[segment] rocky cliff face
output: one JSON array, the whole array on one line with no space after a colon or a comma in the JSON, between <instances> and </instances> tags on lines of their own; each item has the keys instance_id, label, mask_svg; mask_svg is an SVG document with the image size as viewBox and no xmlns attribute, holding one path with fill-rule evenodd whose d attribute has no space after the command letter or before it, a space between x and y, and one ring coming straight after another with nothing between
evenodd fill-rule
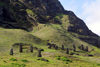
<instances>
[{"instance_id":1,"label":"rocky cliff face","mask_svg":"<svg viewBox=\"0 0 100 67\"><path fill-rule=\"evenodd\" d=\"M0 4L1 4L0 8L0 12L3 14L0 14L0 16L3 16L1 17L5 19L0 19L1 21L0 26L8 28L21 28L26 30L29 31L34 30L31 28L35 25L37 25L37 22L44 23L49 22L49 20L53 20L53 16L54 16L59 13L63 13L64 11L64 9L58 0L44 0L46 1L42 0L2 0Z\"/></svg>"},{"instance_id":2,"label":"rocky cliff face","mask_svg":"<svg viewBox=\"0 0 100 67\"><path fill-rule=\"evenodd\" d=\"M88 28L85 24L83 20L79 19L72 11L67 11L62 7L61 3L57 0L0 0L0 27L8 28L12 28L23 29L29 31L30 31L34 30L34 26L37 26L39 22L40 23L45 24L49 23L56 24L61 24L63 23L58 20L54 18L57 16L55 15L62 14L68 15L70 24L68 27L68 31L71 32L72 32L76 33L80 35L89 36L87 39L82 37L78 37L81 39L82 39L82 40L94 45L97 44L97 45L100 44L96 42L100 41L98 39L99 37L91 31ZM88 39L97 40L94 42L88 41Z\"/></svg>"},{"instance_id":3,"label":"rocky cliff face","mask_svg":"<svg viewBox=\"0 0 100 67\"><path fill-rule=\"evenodd\" d=\"M69 17L69 21L71 25L69 26L68 31L77 33L81 35L94 36L95 36L94 32L93 34L92 31L88 29L88 28L84 22L84 21L77 17L74 13L70 11L66 11L65 14L67 14Z\"/></svg>"}]
</instances>

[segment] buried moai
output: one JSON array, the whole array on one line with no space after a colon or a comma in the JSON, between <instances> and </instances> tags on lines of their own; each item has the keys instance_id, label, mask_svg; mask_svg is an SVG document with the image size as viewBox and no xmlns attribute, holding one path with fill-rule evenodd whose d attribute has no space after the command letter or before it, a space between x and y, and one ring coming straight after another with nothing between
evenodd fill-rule
<instances>
[{"instance_id":1,"label":"buried moai","mask_svg":"<svg viewBox=\"0 0 100 67\"><path fill-rule=\"evenodd\" d=\"M38 49L38 57L42 57L42 53L40 52L44 51L44 49L40 49L39 51Z\"/></svg>"},{"instance_id":2,"label":"buried moai","mask_svg":"<svg viewBox=\"0 0 100 67\"><path fill-rule=\"evenodd\" d=\"M48 48L51 49L52 45L50 45L52 44L48 45Z\"/></svg>"},{"instance_id":3,"label":"buried moai","mask_svg":"<svg viewBox=\"0 0 100 67\"><path fill-rule=\"evenodd\" d=\"M11 48L10 51L10 55L11 55L15 54L13 52L13 48Z\"/></svg>"},{"instance_id":4,"label":"buried moai","mask_svg":"<svg viewBox=\"0 0 100 67\"><path fill-rule=\"evenodd\" d=\"M76 47L74 43L73 46L73 51L76 51Z\"/></svg>"},{"instance_id":5,"label":"buried moai","mask_svg":"<svg viewBox=\"0 0 100 67\"><path fill-rule=\"evenodd\" d=\"M88 53L89 49L87 45L85 51L87 51Z\"/></svg>"},{"instance_id":6,"label":"buried moai","mask_svg":"<svg viewBox=\"0 0 100 67\"><path fill-rule=\"evenodd\" d=\"M66 49L66 54L69 54L69 48Z\"/></svg>"},{"instance_id":7,"label":"buried moai","mask_svg":"<svg viewBox=\"0 0 100 67\"><path fill-rule=\"evenodd\" d=\"M55 48L56 46L56 44L52 44L52 47Z\"/></svg>"},{"instance_id":8,"label":"buried moai","mask_svg":"<svg viewBox=\"0 0 100 67\"><path fill-rule=\"evenodd\" d=\"M62 45L61 49L64 50L64 45Z\"/></svg>"},{"instance_id":9,"label":"buried moai","mask_svg":"<svg viewBox=\"0 0 100 67\"><path fill-rule=\"evenodd\" d=\"M52 40L50 44L49 42L48 44L49 47L47 48L51 49L53 46L54 42Z\"/></svg>"},{"instance_id":10,"label":"buried moai","mask_svg":"<svg viewBox=\"0 0 100 67\"><path fill-rule=\"evenodd\" d=\"M33 47L32 44L19 43L16 43L12 45L13 48L10 49L10 55L13 55L13 50L15 46L16 47L17 46L19 50L17 50L21 53L25 51L24 50L25 48L26 52L29 52L33 53L33 48L37 50L38 48L37 47Z\"/></svg>"},{"instance_id":11,"label":"buried moai","mask_svg":"<svg viewBox=\"0 0 100 67\"><path fill-rule=\"evenodd\" d=\"M81 50L89 52L89 48L90 47L86 46L86 49L84 45L82 45L78 47L80 48L78 49L82 49Z\"/></svg>"},{"instance_id":12,"label":"buried moai","mask_svg":"<svg viewBox=\"0 0 100 67\"><path fill-rule=\"evenodd\" d=\"M47 46L52 45L49 43L47 43Z\"/></svg>"},{"instance_id":13,"label":"buried moai","mask_svg":"<svg viewBox=\"0 0 100 67\"><path fill-rule=\"evenodd\" d=\"M23 47L21 43L19 46L19 52L22 53L23 51Z\"/></svg>"},{"instance_id":14,"label":"buried moai","mask_svg":"<svg viewBox=\"0 0 100 67\"><path fill-rule=\"evenodd\" d=\"M55 50L58 50L58 46L55 46Z\"/></svg>"},{"instance_id":15,"label":"buried moai","mask_svg":"<svg viewBox=\"0 0 100 67\"><path fill-rule=\"evenodd\" d=\"M84 50L84 45L80 45L82 46L79 46L79 49Z\"/></svg>"},{"instance_id":16,"label":"buried moai","mask_svg":"<svg viewBox=\"0 0 100 67\"><path fill-rule=\"evenodd\" d=\"M30 52L34 53L33 52L33 46L30 46Z\"/></svg>"},{"instance_id":17,"label":"buried moai","mask_svg":"<svg viewBox=\"0 0 100 67\"><path fill-rule=\"evenodd\" d=\"M81 49L84 50L84 45L81 45Z\"/></svg>"}]
</instances>

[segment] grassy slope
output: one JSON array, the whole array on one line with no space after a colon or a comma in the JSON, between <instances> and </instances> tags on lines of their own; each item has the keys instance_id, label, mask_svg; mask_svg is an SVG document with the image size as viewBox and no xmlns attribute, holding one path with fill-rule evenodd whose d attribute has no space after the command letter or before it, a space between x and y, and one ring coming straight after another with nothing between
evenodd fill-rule
<instances>
[{"instance_id":1,"label":"grassy slope","mask_svg":"<svg viewBox=\"0 0 100 67\"><path fill-rule=\"evenodd\" d=\"M39 26L38 27L34 27L34 31L30 32L27 32L23 30L15 29L8 29L0 28L0 67L26 67L24 66L29 67L69 67L67 66L74 67L100 67L99 57L98 56L90 57L86 57L83 55L88 54L98 54L100 53L100 49L99 49L76 38L71 35L71 32L68 32L64 29L68 27L66 26L69 25L68 20L68 18L66 21L67 16L64 15L64 16L65 17L60 20L64 22L63 23L62 25L52 24L39 24ZM48 49L46 45L46 41L44 40L50 40L50 42L52 41L60 47L61 47L62 44L64 44L66 48L68 48L66 47L72 48L72 44L74 44L78 47L81 44L83 44L85 46L89 45L89 49L90 49L94 48L95 50L91 52L76 52L80 54L80 56L76 55L72 56L68 55L65 54L65 51L60 50ZM15 47L14 52L14 56L10 56L9 53L10 48L11 48L14 43L22 43L33 44L31 45L35 46L39 48L43 48L44 50L44 52L42 52L43 58L45 58L49 60L49 62L47 62L36 60L39 59L35 56L37 56L37 50L34 50L34 53L27 52L27 50L24 50L24 53L20 53L19 54L18 49L19 48ZM56 56L66 57L72 60L72 62L67 64L67 62L66 61L58 60L57 61ZM18 59L15 61L11 60L11 58ZM26 62L21 60L27 60ZM76 49L79 50L78 48ZM71 52L73 52L72 50ZM87 60L88 58L88 62Z\"/></svg>"},{"instance_id":2,"label":"grassy slope","mask_svg":"<svg viewBox=\"0 0 100 67\"><path fill-rule=\"evenodd\" d=\"M67 32L67 29L70 24L68 20L68 16L66 15L61 15L59 18L57 15L57 19L58 17L62 23L63 21L62 25L56 24L39 24L38 27L35 27L33 32L31 32L31 34L43 40L49 40L49 42L53 41L54 43L60 46L63 44L64 45L67 47L72 48L72 46L74 43L77 47L82 44L85 46L90 46L91 49L92 46L91 45L86 43L87 42L84 42L79 39L75 37L72 37L74 36L70 34L75 34L77 37L78 35L77 34L71 32Z\"/></svg>"},{"instance_id":3,"label":"grassy slope","mask_svg":"<svg viewBox=\"0 0 100 67\"><path fill-rule=\"evenodd\" d=\"M3 28L0 28L0 55L1 57L0 58L1 60L0 60L0 67L6 67L7 66L7 67L24 67L24 65L26 65L26 67L51 67L52 66L52 67L65 67L66 66L67 67L68 65L72 67L75 67L76 66L76 67L80 67L81 66L82 67L83 66L84 67L85 66L85 67L92 67L94 65L96 67L96 66L99 67L97 62L96 62L93 64L93 62L90 61L89 63L87 63L88 61L86 61L84 60L85 57L80 58L80 56L77 56L78 58L75 58L76 56L74 57L73 56L69 57L68 55L65 54L65 51L57 50L57 51L53 49L48 49L47 46L46 47L44 41L41 41L41 43L38 43L38 41L35 40L41 40L39 38L36 37L35 38L36 34L34 33L35 36L32 35L32 32L30 33L30 32L27 32L22 30L18 30L18 29L3 29ZM43 48L45 51L42 53L44 58L48 59L50 62L38 61L36 55L37 55L37 51L36 50L34 50L34 53L31 53L29 52L28 54L24 49L24 53L21 54L17 51L18 50L18 48L14 51L15 54L14 54L14 56L11 56L9 55L9 50L11 48L11 46L13 43L16 43L16 42L30 43L30 44L33 44L35 46L39 47L39 48ZM65 61L59 60L56 59L56 56L66 56L66 57L69 57L69 59L72 59L73 62L72 63L66 64L66 62ZM76 41L77 42L78 41L79 43L84 43L84 45L89 45L87 43L80 41L80 40L76 39L73 37L73 41ZM9 59L14 58L17 59L17 61L13 61ZM49 30L51 30L51 31L54 30L55 31L55 30L58 31L55 29L55 25L54 25L54 28L50 29ZM22 60L24 60L24 59L27 60L28 62L24 62ZM46 28L43 28L44 30L45 31L45 29L47 29L48 30L47 26ZM58 33L52 32L55 33L57 37ZM70 42L68 41L66 45L67 48L67 44L69 45L68 42ZM51 28L52 26L50 26L50 27L48 26L49 28ZM37 35L39 34L36 31ZM72 37L70 36L70 40ZM43 38L45 40L46 37ZM43 31L42 31L41 34L44 34L42 33ZM62 37L62 40L63 40L63 37ZM43 46L40 46L40 44ZM78 58L80 58L79 60ZM93 59L92 58L90 60ZM82 59L81 61L80 59ZM99 49L97 50L98 51ZM41 29L42 30L42 28ZM40 38L42 38L40 37ZM98 49L96 48L96 49ZM57 25L58 26L58 25ZM38 32L39 32L39 31ZM45 32L44 32L45 33ZM49 33L50 33L50 32ZM48 34L48 33L47 33ZM59 33L60 34L60 33ZM43 35L42 35L43 36ZM48 35L49 36L49 35ZM51 36L50 36L51 37ZM51 38L52 39L52 38ZM68 39L69 40L69 39ZM74 39L75 39L75 40ZM42 42L43 42L43 43ZM59 42L58 42L59 43ZM42 44L41 43L42 43ZM44 45L43 45L44 44ZM60 45L60 44L59 44ZM4 50L5 50L5 51ZM94 58L95 59L95 58ZM92 65L91 65L92 64Z\"/></svg>"},{"instance_id":4,"label":"grassy slope","mask_svg":"<svg viewBox=\"0 0 100 67\"><path fill-rule=\"evenodd\" d=\"M3 51L5 50L9 51L7 49L10 49L14 43L25 43L35 45L40 45L44 43L45 42L40 39L34 36L23 30L13 29L8 29L0 28L0 51Z\"/></svg>"}]
</instances>

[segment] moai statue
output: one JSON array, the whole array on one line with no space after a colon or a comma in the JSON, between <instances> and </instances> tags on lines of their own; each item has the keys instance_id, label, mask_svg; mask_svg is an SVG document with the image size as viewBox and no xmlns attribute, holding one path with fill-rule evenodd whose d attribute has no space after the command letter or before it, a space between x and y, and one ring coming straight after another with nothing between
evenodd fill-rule
<instances>
[{"instance_id":1,"label":"moai statue","mask_svg":"<svg viewBox=\"0 0 100 67\"><path fill-rule=\"evenodd\" d=\"M40 49L40 51L44 51L44 49Z\"/></svg>"},{"instance_id":2,"label":"moai statue","mask_svg":"<svg viewBox=\"0 0 100 67\"><path fill-rule=\"evenodd\" d=\"M69 54L69 48L67 48L66 53L67 54Z\"/></svg>"},{"instance_id":3,"label":"moai statue","mask_svg":"<svg viewBox=\"0 0 100 67\"><path fill-rule=\"evenodd\" d=\"M74 43L73 46L73 51L76 51L76 47Z\"/></svg>"},{"instance_id":4,"label":"moai statue","mask_svg":"<svg viewBox=\"0 0 100 67\"><path fill-rule=\"evenodd\" d=\"M38 50L38 57L42 57L41 50Z\"/></svg>"},{"instance_id":5,"label":"moai statue","mask_svg":"<svg viewBox=\"0 0 100 67\"><path fill-rule=\"evenodd\" d=\"M89 50L88 46L87 45L85 50L88 52Z\"/></svg>"},{"instance_id":6,"label":"moai statue","mask_svg":"<svg viewBox=\"0 0 100 67\"><path fill-rule=\"evenodd\" d=\"M47 43L47 46L52 45L49 43Z\"/></svg>"},{"instance_id":7,"label":"moai statue","mask_svg":"<svg viewBox=\"0 0 100 67\"><path fill-rule=\"evenodd\" d=\"M33 46L30 46L30 52L34 53L33 52Z\"/></svg>"},{"instance_id":8,"label":"moai statue","mask_svg":"<svg viewBox=\"0 0 100 67\"><path fill-rule=\"evenodd\" d=\"M84 50L84 45L81 45L81 49Z\"/></svg>"},{"instance_id":9,"label":"moai statue","mask_svg":"<svg viewBox=\"0 0 100 67\"><path fill-rule=\"evenodd\" d=\"M51 49L52 45L50 44L48 48Z\"/></svg>"},{"instance_id":10,"label":"moai statue","mask_svg":"<svg viewBox=\"0 0 100 67\"><path fill-rule=\"evenodd\" d=\"M58 50L58 46L55 46L55 50Z\"/></svg>"},{"instance_id":11,"label":"moai statue","mask_svg":"<svg viewBox=\"0 0 100 67\"><path fill-rule=\"evenodd\" d=\"M52 47L55 48L56 46L56 44L52 44Z\"/></svg>"},{"instance_id":12,"label":"moai statue","mask_svg":"<svg viewBox=\"0 0 100 67\"><path fill-rule=\"evenodd\" d=\"M49 40L47 40L47 46L50 45Z\"/></svg>"},{"instance_id":13,"label":"moai statue","mask_svg":"<svg viewBox=\"0 0 100 67\"><path fill-rule=\"evenodd\" d=\"M64 50L64 45L62 45L61 49Z\"/></svg>"},{"instance_id":14,"label":"moai statue","mask_svg":"<svg viewBox=\"0 0 100 67\"><path fill-rule=\"evenodd\" d=\"M10 55L11 55L15 54L13 52L13 48L11 48L10 51Z\"/></svg>"},{"instance_id":15,"label":"moai statue","mask_svg":"<svg viewBox=\"0 0 100 67\"><path fill-rule=\"evenodd\" d=\"M19 52L22 53L23 51L22 44L20 44L19 47Z\"/></svg>"}]
</instances>

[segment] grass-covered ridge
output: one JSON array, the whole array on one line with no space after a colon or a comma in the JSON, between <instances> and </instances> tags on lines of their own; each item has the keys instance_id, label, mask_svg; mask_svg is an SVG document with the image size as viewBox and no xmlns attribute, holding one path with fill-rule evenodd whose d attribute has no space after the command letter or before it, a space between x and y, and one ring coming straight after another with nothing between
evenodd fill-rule
<instances>
[{"instance_id":1,"label":"grass-covered ridge","mask_svg":"<svg viewBox=\"0 0 100 67\"><path fill-rule=\"evenodd\" d=\"M89 44L79 39L78 40L78 36L84 37L86 36L78 35L78 34L66 31L66 30L70 24L68 20L69 19L67 15L62 15L60 18L58 14L58 16L60 21L62 21L62 24L37 24L39 25L33 28L35 29L31 32L29 32L19 29L10 29L0 28L0 67L69 67L67 66L74 67L99 67L100 65L99 59L100 53L100 49ZM38 52L35 48L33 52L34 53L32 53L26 49L23 50L23 53L21 53L20 54L19 49L16 45L14 48L14 54L13 56L9 55L11 47L12 48L13 43L25 43L26 45L30 44L37 48L44 49L44 51L42 53L42 58L37 57ZM53 40L54 45L55 44L59 47L61 47L63 44L65 47L66 48L70 48L70 54L66 54L66 50L61 50L60 48L57 50L53 49L55 48L49 49L48 50L47 41L48 39L50 44ZM89 52L83 51L78 48L82 43L85 47L88 46L89 48ZM76 46L76 52L73 51L73 44L77 45ZM91 57L87 56L89 55L94 55ZM71 54L75 53L74 54L76 55L69 55ZM93 49L94 49L94 51L90 51ZM86 60L88 59L89 61Z\"/></svg>"},{"instance_id":2,"label":"grass-covered ridge","mask_svg":"<svg viewBox=\"0 0 100 67\"><path fill-rule=\"evenodd\" d=\"M97 44L98 47L99 42L98 42L100 38L89 30L83 21L80 19L71 11L64 10L58 0L34 0L0 0L0 44L0 67L100 67L100 49L94 46L92 46Z\"/></svg>"},{"instance_id":3,"label":"grass-covered ridge","mask_svg":"<svg viewBox=\"0 0 100 67\"><path fill-rule=\"evenodd\" d=\"M44 43L45 42L40 39L34 36L23 30L15 29L8 29L0 28L0 51L4 51L4 50L8 51L9 49L10 48L11 48L13 44L18 43L23 43L30 44L35 45L33 44L39 45ZM4 47L4 48L3 49L3 47ZM7 48L8 48L8 49L7 50Z\"/></svg>"}]
</instances>

